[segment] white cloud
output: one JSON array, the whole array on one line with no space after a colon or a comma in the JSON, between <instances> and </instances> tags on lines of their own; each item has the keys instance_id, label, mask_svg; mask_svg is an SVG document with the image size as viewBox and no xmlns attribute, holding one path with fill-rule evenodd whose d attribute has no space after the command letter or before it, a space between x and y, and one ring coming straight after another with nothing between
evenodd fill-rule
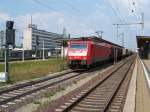
<instances>
[{"instance_id":1,"label":"white cloud","mask_svg":"<svg viewBox=\"0 0 150 112\"><path fill-rule=\"evenodd\" d=\"M76 17L66 15L62 13L52 11L50 12L40 13L40 12L32 14L32 22L33 24L37 24L38 26L38 28L53 32L62 33L63 28L65 27L69 33L71 33L73 36L90 35L91 31L92 33L93 31L88 24L81 20L76 18ZM18 15L18 16L14 18L16 26L19 28L23 28L27 27L27 25L31 23L31 14L27 14L25 15Z\"/></svg>"},{"instance_id":2,"label":"white cloud","mask_svg":"<svg viewBox=\"0 0 150 112\"><path fill-rule=\"evenodd\" d=\"M5 21L10 19L10 16L6 13L4 13L0 12L0 21Z\"/></svg>"}]
</instances>

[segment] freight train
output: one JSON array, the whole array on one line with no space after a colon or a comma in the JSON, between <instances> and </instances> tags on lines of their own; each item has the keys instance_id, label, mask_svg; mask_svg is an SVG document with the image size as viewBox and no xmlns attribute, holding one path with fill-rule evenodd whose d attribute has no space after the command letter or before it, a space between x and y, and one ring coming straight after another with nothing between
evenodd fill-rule
<instances>
[{"instance_id":1,"label":"freight train","mask_svg":"<svg viewBox=\"0 0 150 112\"><path fill-rule=\"evenodd\" d=\"M76 39L72 39L68 41L68 45L67 60L68 66L71 68L90 68L92 66L96 65L98 63L106 61L111 61L115 60L115 61L119 60L127 55L128 50L121 46L105 40L97 37L95 36L91 36L93 37L83 37Z\"/></svg>"}]
</instances>

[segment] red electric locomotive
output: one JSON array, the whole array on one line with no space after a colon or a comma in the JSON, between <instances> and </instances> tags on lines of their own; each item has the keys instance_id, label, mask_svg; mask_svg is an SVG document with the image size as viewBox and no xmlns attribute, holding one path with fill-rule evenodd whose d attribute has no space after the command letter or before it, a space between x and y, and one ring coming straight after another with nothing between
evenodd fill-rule
<instances>
[{"instance_id":1,"label":"red electric locomotive","mask_svg":"<svg viewBox=\"0 0 150 112\"><path fill-rule=\"evenodd\" d=\"M118 59L121 57L122 53L122 47L112 43L103 39L98 38L94 36L95 37L84 37L77 39L73 39L68 41L68 50L67 55L68 65L72 68L79 68L84 67L88 68L92 65L97 64L95 63L101 62L107 60L113 60L115 56L117 60Z\"/></svg>"}]
</instances>

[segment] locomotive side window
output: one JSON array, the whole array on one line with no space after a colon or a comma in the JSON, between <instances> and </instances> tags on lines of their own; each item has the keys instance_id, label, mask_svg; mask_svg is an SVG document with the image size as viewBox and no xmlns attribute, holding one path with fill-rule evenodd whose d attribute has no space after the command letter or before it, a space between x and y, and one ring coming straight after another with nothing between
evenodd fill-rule
<instances>
[{"instance_id":1,"label":"locomotive side window","mask_svg":"<svg viewBox=\"0 0 150 112\"><path fill-rule=\"evenodd\" d=\"M71 43L70 48L75 49L86 49L87 47L87 45L85 44L72 44Z\"/></svg>"}]
</instances>

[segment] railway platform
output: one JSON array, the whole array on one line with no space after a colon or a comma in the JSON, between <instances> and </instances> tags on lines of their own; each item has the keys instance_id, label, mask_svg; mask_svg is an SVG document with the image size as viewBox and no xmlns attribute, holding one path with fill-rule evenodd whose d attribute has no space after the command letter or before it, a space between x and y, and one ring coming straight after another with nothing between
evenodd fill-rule
<instances>
[{"instance_id":1,"label":"railway platform","mask_svg":"<svg viewBox=\"0 0 150 112\"><path fill-rule=\"evenodd\" d=\"M133 73L130 84L129 89L127 95L126 102L125 100L124 112L149 112L150 110L150 84L149 86L150 82L149 83L150 79L150 73L149 75L150 67L150 60L143 60L138 57L138 60L137 58Z\"/></svg>"}]
</instances>

